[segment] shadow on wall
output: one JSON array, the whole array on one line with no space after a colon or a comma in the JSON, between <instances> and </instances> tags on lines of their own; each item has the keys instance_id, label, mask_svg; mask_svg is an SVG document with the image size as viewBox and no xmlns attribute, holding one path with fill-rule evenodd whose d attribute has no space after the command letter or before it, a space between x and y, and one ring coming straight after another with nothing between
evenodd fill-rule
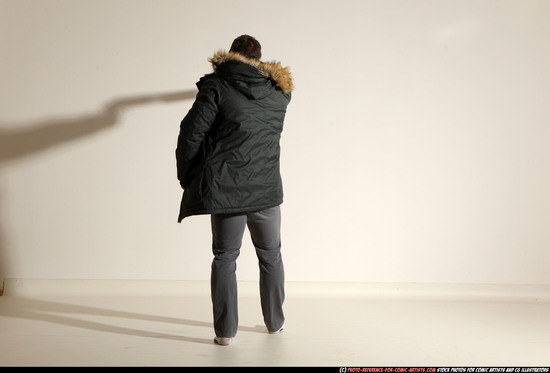
<instances>
[{"instance_id":1,"label":"shadow on wall","mask_svg":"<svg viewBox=\"0 0 550 373\"><path fill-rule=\"evenodd\" d=\"M35 155L41 152L68 142L82 138L107 129L116 125L123 110L135 106L161 102L167 103L194 99L197 91L192 90L158 94L142 95L114 100L110 102L99 112L87 115L66 119L54 119L19 125L13 130L15 126L0 122L0 172L2 165L26 157ZM3 281L6 270L9 266L5 236L6 232L0 224L0 282L0 296L3 291ZM0 208L2 202L0 198Z\"/></svg>"},{"instance_id":2,"label":"shadow on wall","mask_svg":"<svg viewBox=\"0 0 550 373\"><path fill-rule=\"evenodd\" d=\"M4 123L0 123L0 164L31 155L55 146L93 134L113 126L117 123L120 113L125 109L135 106L158 102L172 102L195 98L196 90L152 95L145 95L115 100L107 104L103 110L97 113L71 119L53 120L27 124L18 129L11 129Z\"/></svg>"}]
</instances>

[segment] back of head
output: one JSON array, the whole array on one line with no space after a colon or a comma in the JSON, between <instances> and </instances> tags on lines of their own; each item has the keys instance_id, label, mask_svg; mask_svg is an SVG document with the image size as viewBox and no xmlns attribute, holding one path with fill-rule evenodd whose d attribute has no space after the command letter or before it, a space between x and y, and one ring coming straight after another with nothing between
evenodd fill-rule
<instances>
[{"instance_id":1,"label":"back of head","mask_svg":"<svg viewBox=\"0 0 550 373\"><path fill-rule=\"evenodd\" d=\"M230 48L230 52L238 53L246 57L251 59L260 60L261 56L261 46L259 42L253 37L245 34L238 37L234 40Z\"/></svg>"}]
</instances>

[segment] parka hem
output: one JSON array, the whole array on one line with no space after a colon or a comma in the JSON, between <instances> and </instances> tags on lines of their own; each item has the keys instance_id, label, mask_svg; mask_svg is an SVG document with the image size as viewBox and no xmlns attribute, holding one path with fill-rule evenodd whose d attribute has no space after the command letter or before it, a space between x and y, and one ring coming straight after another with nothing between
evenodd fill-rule
<instances>
[{"instance_id":1,"label":"parka hem","mask_svg":"<svg viewBox=\"0 0 550 373\"><path fill-rule=\"evenodd\" d=\"M281 199L281 201L274 203L262 205L246 207L232 207L228 208L208 209L204 209L190 210L181 214L178 219L178 223L180 223L187 217L202 215L223 214L242 213L254 211L259 211L267 209L281 205L283 202Z\"/></svg>"}]
</instances>

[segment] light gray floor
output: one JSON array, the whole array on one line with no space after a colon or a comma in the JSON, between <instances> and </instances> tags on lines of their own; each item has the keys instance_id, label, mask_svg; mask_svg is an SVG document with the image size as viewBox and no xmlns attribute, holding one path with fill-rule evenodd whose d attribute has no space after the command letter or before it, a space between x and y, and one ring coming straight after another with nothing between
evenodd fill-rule
<instances>
[{"instance_id":1,"label":"light gray floor","mask_svg":"<svg viewBox=\"0 0 550 373\"><path fill-rule=\"evenodd\" d=\"M409 367L550 366L550 302L538 299L472 298L379 296L375 295L341 296L319 290L306 297L300 292L289 292L285 306L287 319L284 332L276 335L268 334L263 325L258 297L249 293L240 296L240 329L232 345L225 347L214 344L209 296L192 293L188 296L83 296L4 294L0 299L0 366L286 366Z\"/></svg>"}]
</instances>

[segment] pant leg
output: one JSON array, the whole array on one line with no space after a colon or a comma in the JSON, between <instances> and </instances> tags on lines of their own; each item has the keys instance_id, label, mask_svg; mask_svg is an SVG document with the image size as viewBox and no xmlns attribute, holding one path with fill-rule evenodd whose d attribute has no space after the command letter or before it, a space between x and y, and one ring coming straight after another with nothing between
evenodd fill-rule
<instances>
[{"instance_id":1,"label":"pant leg","mask_svg":"<svg viewBox=\"0 0 550 373\"><path fill-rule=\"evenodd\" d=\"M238 304L236 270L236 261L239 255L243 236L246 225L246 214L217 214L211 216L212 234L212 248L214 256L212 263L211 274L211 294L213 307L214 325L215 333L217 337L226 337L230 338L236 336L238 325Z\"/></svg>"},{"instance_id":2,"label":"pant leg","mask_svg":"<svg viewBox=\"0 0 550 373\"><path fill-rule=\"evenodd\" d=\"M262 310L264 319L267 329L271 332L276 331L282 327L285 319L283 309L283 303L285 298L284 279L284 269L281 252L281 215L280 206L257 212L247 213L248 218L247 223L256 252L258 258L260 271L260 293Z\"/></svg>"}]
</instances>

